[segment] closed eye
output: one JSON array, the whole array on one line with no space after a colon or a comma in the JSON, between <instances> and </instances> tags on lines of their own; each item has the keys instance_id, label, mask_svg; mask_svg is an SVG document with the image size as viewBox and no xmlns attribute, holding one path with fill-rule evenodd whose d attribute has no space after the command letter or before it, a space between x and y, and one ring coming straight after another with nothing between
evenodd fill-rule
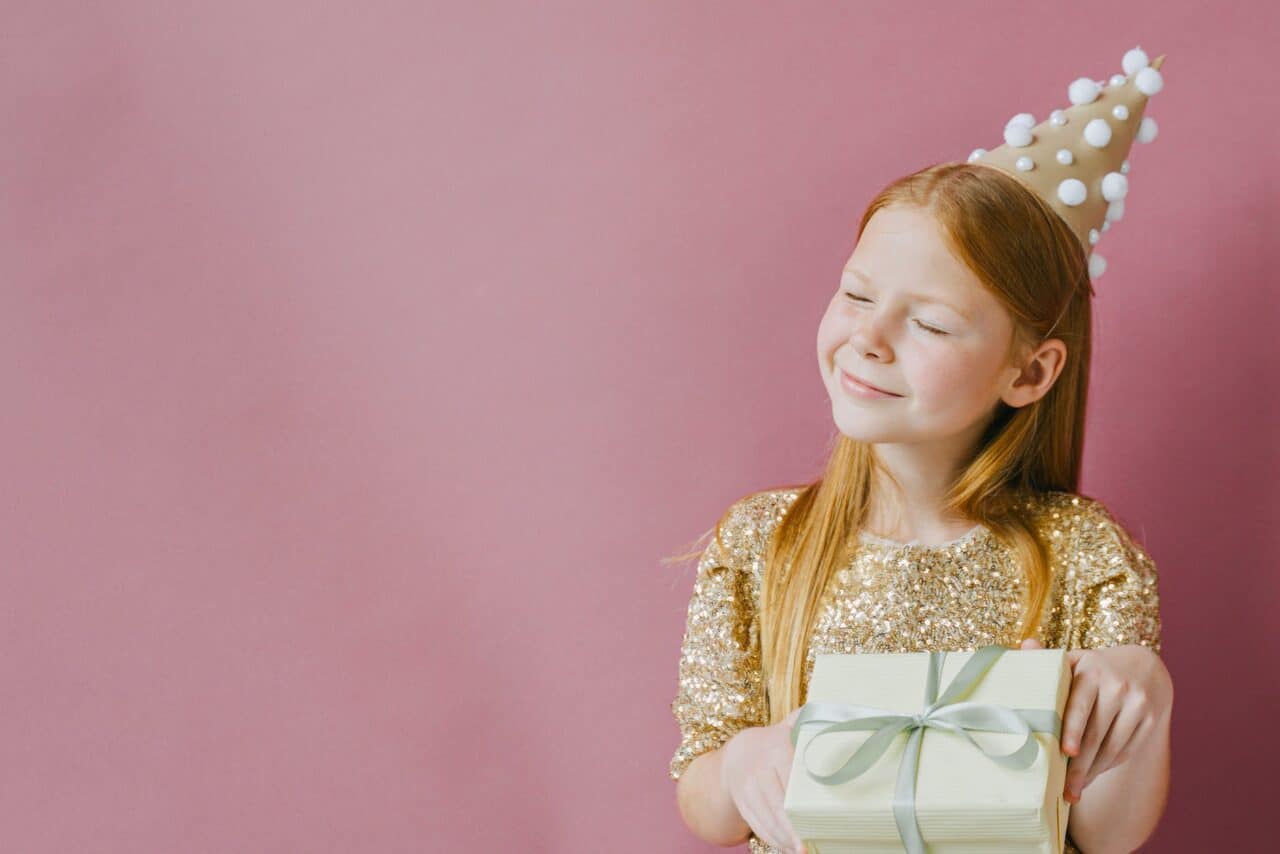
<instances>
[{"instance_id":1,"label":"closed eye","mask_svg":"<svg viewBox=\"0 0 1280 854\"><path fill-rule=\"evenodd\" d=\"M934 335L949 335L946 331L927 325L916 318L916 322L919 327ZM871 302L867 298L845 291L843 293L851 302L864 301Z\"/></svg>"}]
</instances>

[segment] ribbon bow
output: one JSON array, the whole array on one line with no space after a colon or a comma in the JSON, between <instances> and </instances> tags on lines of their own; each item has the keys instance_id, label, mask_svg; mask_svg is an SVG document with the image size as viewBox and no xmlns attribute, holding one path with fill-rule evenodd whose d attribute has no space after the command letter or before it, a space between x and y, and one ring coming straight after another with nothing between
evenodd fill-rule
<instances>
[{"instance_id":1,"label":"ribbon bow","mask_svg":"<svg viewBox=\"0 0 1280 854\"><path fill-rule=\"evenodd\" d=\"M1057 739L1061 730L1062 720L1054 709L1013 709L998 704L962 702L1007 648L998 644L979 648L962 667L940 698L938 691L945 651L930 652L923 710L910 714L868 706L823 702L805 703L790 730L793 747L797 742L800 728L809 723L830 723L813 736L802 754L805 770L817 782L833 786L855 778L873 766L900 732L909 731L894 793L893 812L900 836L909 854L928 854L918 823L915 806L917 772L924 729L928 727L952 731L964 736L987 757L1003 766L1022 771L1034 762L1040 745L1033 732L1052 733ZM816 774L809 768L806 757L812 743L825 734L858 730L876 730L839 769L828 775ZM969 730L1025 734L1024 743L1008 754L995 754L986 749L969 734Z\"/></svg>"}]
</instances>

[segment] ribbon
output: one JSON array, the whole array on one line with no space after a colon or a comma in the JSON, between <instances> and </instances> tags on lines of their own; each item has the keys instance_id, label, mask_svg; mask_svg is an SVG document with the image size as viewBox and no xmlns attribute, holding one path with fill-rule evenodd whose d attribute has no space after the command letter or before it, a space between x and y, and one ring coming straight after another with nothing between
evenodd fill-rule
<instances>
[{"instance_id":1,"label":"ribbon","mask_svg":"<svg viewBox=\"0 0 1280 854\"><path fill-rule=\"evenodd\" d=\"M873 766L900 732L909 732L894 791L893 812L901 840L910 854L927 854L928 850L918 824L916 810L916 780L924 729L930 727L954 732L964 736L987 757L1005 767L1023 771L1034 762L1040 745L1033 732L1053 733L1055 739L1060 736L1062 720L1054 709L1014 709L997 704L962 702L1008 648L995 644L976 650L939 698L938 691L945 651L930 652L923 709L911 715L869 706L824 702L805 703L789 731L795 747L801 727L811 723L831 724L816 733L801 754L805 769L816 782L832 786L854 779ZM838 770L827 775L813 773L806 760L809 747L821 736L832 733L857 730L876 730ZM969 734L969 730L1025 734L1023 744L1008 754L995 754L986 749Z\"/></svg>"}]
</instances>

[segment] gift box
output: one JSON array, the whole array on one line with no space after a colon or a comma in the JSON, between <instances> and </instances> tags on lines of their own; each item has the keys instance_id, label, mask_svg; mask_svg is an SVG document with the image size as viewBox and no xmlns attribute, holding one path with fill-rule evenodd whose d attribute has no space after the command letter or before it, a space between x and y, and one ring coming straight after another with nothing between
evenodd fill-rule
<instances>
[{"instance_id":1,"label":"gift box","mask_svg":"<svg viewBox=\"0 0 1280 854\"><path fill-rule=\"evenodd\" d=\"M795 753L784 800L785 813L810 854L876 854L907 851L911 854L987 854L991 852L1063 852L1070 804L1062 798L1068 757L1060 749L1062 717L1071 684L1071 668L1063 649L1018 650L989 645L975 651L817 655L805 702L790 731Z\"/></svg>"}]
</instances>

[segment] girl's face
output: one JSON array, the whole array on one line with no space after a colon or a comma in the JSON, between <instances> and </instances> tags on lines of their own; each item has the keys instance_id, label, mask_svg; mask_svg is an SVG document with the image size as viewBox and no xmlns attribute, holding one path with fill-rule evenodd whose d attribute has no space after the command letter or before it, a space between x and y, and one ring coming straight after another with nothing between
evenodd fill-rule
<instances>
[{"instance_id":1,"label":"girl's face","mask_svg":"<svg viewBox=\"0 0 1280 854\"><path fill-rule=\"evenodd\" d=\"M978 438L1002 397L1015 406L1027 402L1011 387L1022 371L1006 361L1014 327L1007 311L967 267L950 253L940 227L929 213L914 207L892 206L877 211L867 225L841 276L838 288L820 322L817 338L818 361L838 429L851 438L870 443L922 443L958 437ZM847 374L893 394L879 395L851 386Z\"/></svg>"}]
</instances>

